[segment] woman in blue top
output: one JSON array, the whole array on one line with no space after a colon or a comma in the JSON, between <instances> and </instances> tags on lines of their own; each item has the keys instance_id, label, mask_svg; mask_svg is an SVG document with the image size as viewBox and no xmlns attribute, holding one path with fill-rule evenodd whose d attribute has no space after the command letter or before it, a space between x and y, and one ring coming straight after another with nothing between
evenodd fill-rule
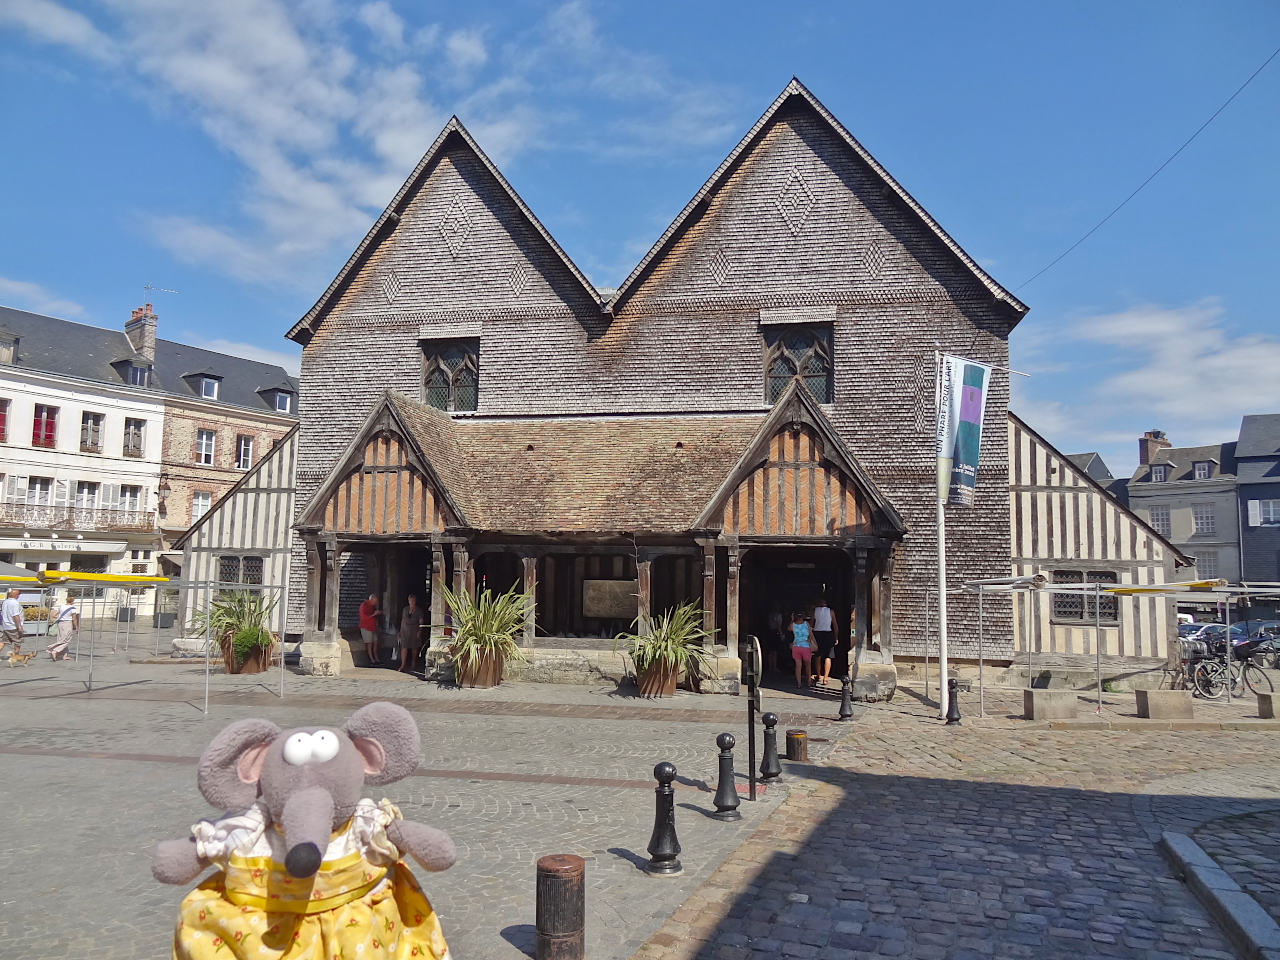
<instances>
[{"instance_id":1,"label":"woman in blue top","mask_svg":"<svg viewBox=\"0 0 1280 960\"><path fill-rule=\"evenodd\" d=\"M791 625L792 637L791 649L795 668L795 681L797 686L808 686L810 678L812 649L812 634L804 613L796 612L793 616L793 621Z\"/></svg>"}]
</instances>

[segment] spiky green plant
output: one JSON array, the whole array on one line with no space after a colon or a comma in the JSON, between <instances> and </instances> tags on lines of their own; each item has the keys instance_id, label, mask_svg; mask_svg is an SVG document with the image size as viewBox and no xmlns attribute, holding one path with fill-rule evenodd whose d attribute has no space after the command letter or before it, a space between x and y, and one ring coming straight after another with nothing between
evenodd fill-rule
<instances>
[{"instance_id":1,"label":"spiky green plant","mask_svg":"<svg viewBox=\"0 0 1280 960\"><path fill-rule=\"evenodd\" d=\"M255 649L269 650L275 638L268 626L277 598L257 591L233 590L220 593L213 597L209 608L195 612L191 621L192 628L201 632L207 629L210 637L218 643L228 669L241 665Z\"/></svg>"},{"instance_id":2,"label":"spiky green plant","mask_svg":"<svg viewBox=\"0 0 1280 960\"><path fill-rule=\"evenodd\" d=\"M455 672L473 668L486 653L496 655L503 662L513 659L525 659L515 639L516 635L523 631L528 609L531 605L527 594L514 586L505 593L495 595L491 590L485 589L476 596L465 590L457 593L442 584L439 588L445 604L451 610L453 626L452 657Z\"/></svg>"},{"instance_id":3,"label":"spiky green plant","mask_svg":"<svg viewBox=\"0 0 1280 960\"><path fill-rule=\"evenodd\" d=\"M712 637L703 627L703 611L698 603L686 602L663 612L653 619L649 633L639 632L641 625L639 618L633 622L634 632L620 634L615 638L614 651L621 646L632 661L638 674L653 668L682 671L690 675L697 675L710 660L710 655L702 643Z\"/></svg>"}]
</instances>

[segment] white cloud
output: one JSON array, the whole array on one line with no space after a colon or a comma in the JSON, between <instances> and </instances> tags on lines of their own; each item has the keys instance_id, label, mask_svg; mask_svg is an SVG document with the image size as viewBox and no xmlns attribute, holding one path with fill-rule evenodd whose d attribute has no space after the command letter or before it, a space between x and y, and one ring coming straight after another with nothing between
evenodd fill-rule
<instances>
[{"instance_id":1,"label":"white cloud","mask_svg":"<svg viewBox=\"0 0 1280 960\"><path fill-rule=\"evenodd\" d=\"M488 59L488 53L482 36L478 30L459 30L451 33L445 41L445 52L449 64L455 71L469 71L483 65Z\"/></svg>"},{"instance_id":2,"label":"white cloud","mask_svg":"<svg viewBox=\"0 0 1280 960\"><path fill-rule=\"evenodd\" d=\"M110 61L115 55L115 44L83 15L46 0L6 0L0 7L0 25L7 23L17 26L40 41L67 46L86 56L99 61Z\"/></svg>"},{"instance_id":3,"label":"white cloud","mask_svg":"<svg viewBox=\"0 0 1280 960\"><path fill-rule=\"evenodd\" d=\"M36 313L67 319L77 319L85 314L84 308L76 302L60 298L50 293L37 283L0 277L0 300L5 301L6 305Z\"/></svg>"},{"instance_id":4,"label":"white cloud","mask_svg":"<svg viewBox=\"0 0 1280 960\"><path fill-rule=\"evenodd\" d=\"M181 336L181 342L197 347L242 358L281 366L288 373L296 377L299 373L301 349L296 352L270 350L257 345L222 339L209 339L190 331L184 331Z\"/></svg>"},{"instance_id":5,"label":"white cloud","mask_svg":"<svg viewBox=\"0 0 1280 960\"><path fill-rule=\"evenodd\" d=\"M398 48L404 45L404 22L386 0L377 0L377 2L365 4L357 11L357 19L368 28L376 40L393 48Z\"/></svg>"}]
</instances>

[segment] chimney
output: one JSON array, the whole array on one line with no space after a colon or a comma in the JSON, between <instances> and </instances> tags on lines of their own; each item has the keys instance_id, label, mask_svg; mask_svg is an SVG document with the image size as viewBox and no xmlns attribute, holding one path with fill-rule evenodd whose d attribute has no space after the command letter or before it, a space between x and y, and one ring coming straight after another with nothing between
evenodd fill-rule
<instances>
[{"instance_id":1,"label":"chimney","mask_svg":"<svg viewBox=\"0 0 1280 960\"><path fill-rule=\"evenodd\" d=\"M142 307L134 308L130 320L124 325L124 332L134 350L153 364L155 359L157 317L152 310L152 304L148 303Z\"/></svg>"},{"instance_id":2,"label":"chimney","mask_svg":"<svg viewBox=\"0 0 1280 960\"><path fill-rule=\"evenodd\" d=\"M1160 430L1148 430L1139 440L1139 465L1147 465L1158 450L1171 447L1171 443L1167 438L1164 432Z\"/></svg>"}]
</instances>

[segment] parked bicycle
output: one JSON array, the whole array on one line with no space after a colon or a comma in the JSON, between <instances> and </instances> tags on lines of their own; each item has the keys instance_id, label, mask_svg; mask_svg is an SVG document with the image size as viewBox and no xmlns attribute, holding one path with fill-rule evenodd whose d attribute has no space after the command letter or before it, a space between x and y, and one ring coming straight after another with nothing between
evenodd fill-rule
<instances>
[{"instance_id":1,"label":"parked bicycle","mask_svg":"<svg viewBox=\"0 0 1280 960\"><path fill-rule=\"evenodd\" d=\"M1194 687L1200 695L1210 699L1221 697L1225 688L1229 685L1232 698L1242 696L1245 687L1253 694L1274 692L1274 685L1271 679L1254 661L1255 651L1261 641L1256 639L1242 642L1233 646L1230 661L1227 657L1225 640L1209 641L1207 653L1196 660L1192 673Z\"/></svg>"}]
</instances>

